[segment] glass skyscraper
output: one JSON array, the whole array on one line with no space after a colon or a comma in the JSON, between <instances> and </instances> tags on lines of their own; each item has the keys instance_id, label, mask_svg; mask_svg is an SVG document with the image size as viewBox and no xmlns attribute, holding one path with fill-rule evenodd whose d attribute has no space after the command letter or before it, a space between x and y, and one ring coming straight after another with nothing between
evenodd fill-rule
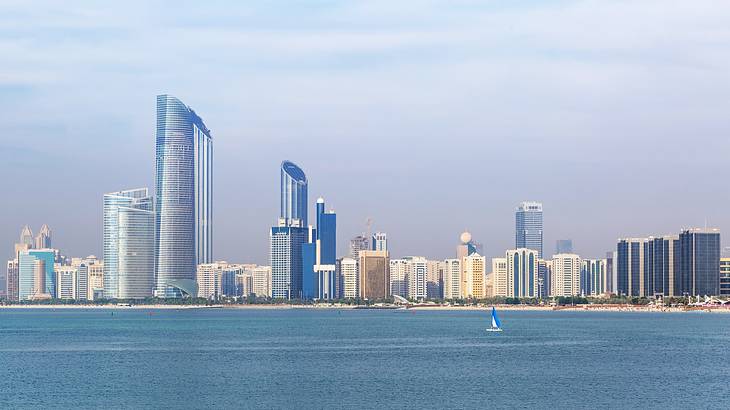
<instances>
[{"instance_id":1,"label":"glass skyscraper","mask_svg":"<svg viewBox=\"0 0 730 410\"><path fill-rule=\"evenodd\" d=\"M515 239L516 249L525 248L534 250L538 252L538 258L543 259L543 208L542 203L534 202L523 202L518 207L515 214L516 226L516 241Z\"/></svg>"},{"instance_id":2,"label":"glass skyscraper","mask_svg":"<svg viewBox=\"0 0 730 410\"><path fill-rule=\"evenodd\" d=\"M162 297L181 297L182 282L194 281L197 264L210 263L212 259L212 143L210 131L195 112L176 98L168 95L158 95L157 100L156 158L156 239L155 244L156 266L156 282L155 295Z\"/></svg>"},{"instance_id":3,"label":"glass skyscraper","mask_svg":"<svg viewBox=\"0 0 730 410\"><path fill-rule=\"evenodd\" d=\"M281 165L280 215L279 226L290 226L306 228L308 223L307 213L308 209L308 202L307 198L308 184L306 176L302 169L290 161L284 161Z\"/></svg>"},{"instance_id":4,"label":"glass skyscraper","mask_svg":"<svg viewBox=\"0 0 730 410\"><path fill-rule=\"evenodd\" d=\"M103 198L103 256L105 261L103 278L104 284L104 297L111 299L143 298L152 296L154 285L154 271L155 223L152 200L146 188L135 189L105 194Z\"/></svg>"},{"instance_id":5,"label":"glass skyscraper","mask_svg":"<svg viewBox=\"0 0 730 410\"><path fill-rule=\"evenodd\" d=\"M680 260L680 278L683 293L692 296L712 296L720 294L719 284L720 280L720 232L716 229L689 229L681 232L679 236Z\"/></svg>"}]
</instances>

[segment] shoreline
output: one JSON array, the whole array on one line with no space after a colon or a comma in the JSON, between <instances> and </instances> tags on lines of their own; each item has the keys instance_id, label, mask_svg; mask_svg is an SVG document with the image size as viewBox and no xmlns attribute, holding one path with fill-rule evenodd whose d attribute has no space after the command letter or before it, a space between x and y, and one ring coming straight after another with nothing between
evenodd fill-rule
<instances>
[{"instance_id":1,"label":"shoreline","mask_svg":"<svg viewBox=\"0 0 730 410\"><path fill-rule=\"evenodd\" d=\"M450 306L430 305L400 306L393 305L377 306L349 305L287 305L283 304L219 305L132 305L128 306L111 304L105 305L51 305L32 304L28 305L0 305L0 310L36 309L55 310L171 310L208 309L224 309L228 310L239 309L262 310L297 309L357 310L400 310L445 311L486 311L491 310L492 306ZM493 305L500 311L558 311L581 312L626 312L669 313L703 312L712 313L730 313L730 307L726 306L696 307L663 307L659 308L651 306L611 305L549 306L520 305Z\"/></svg>"}]
</instances>

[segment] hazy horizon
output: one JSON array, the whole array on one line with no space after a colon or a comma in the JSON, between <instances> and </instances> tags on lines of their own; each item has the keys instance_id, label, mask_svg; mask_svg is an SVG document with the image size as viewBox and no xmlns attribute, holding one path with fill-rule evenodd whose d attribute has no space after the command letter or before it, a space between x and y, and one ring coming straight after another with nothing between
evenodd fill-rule
<instances>
[{"instance_id":1,"label":"hazy horizon","mask_svg":"<svg viewBox=\"0 0 730 410\"><path fill-rule=\"evenodd\" d=\"M70 256L101 255L102 194L142 186L154 191L155 96L170 93L194 109L212 131L214 152L214 256L218 261L268 263L268 231L279 215L279 164L288 159L301 166L309 179L310 214L319 195L338 213L338 256L346 254L349 239L365 230L365 219L373 218L373 231L387 231L391 256L419 255L439 259L454 256L460 233L467 228L491 258L514 246L514 210L521 201L538 200L544 205L544 253L551 256L557 239L572 239L576 254L600 258L615 247L616 238L678 233L682 227L707 226L730 229L726 195L719 185L728 175L724 161L730 149L729 81L730 3L690 2L519 1L514 3L465 1L387 2L312 1L281 5L267 2L190 4L168 7L161 3L98 4L79 1L30 5L18 0L3 4L0 16L0 49L6 59L0 67L0 109L4 131L0 138L3 208L0 217L0 245L9 259L23 225L30 225L35 235L43 222L52 229L54 246Z\"/></svg>"}]
</instances>

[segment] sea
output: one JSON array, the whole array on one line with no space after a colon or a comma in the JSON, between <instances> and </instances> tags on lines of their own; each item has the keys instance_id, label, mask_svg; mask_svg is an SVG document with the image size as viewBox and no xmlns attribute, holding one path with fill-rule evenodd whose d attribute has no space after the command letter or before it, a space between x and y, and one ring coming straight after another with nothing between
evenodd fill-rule
<instances>
[{"instance_id":1,"label":"sea","mask_svg":"<svg viewBox=\"0 0 730 410\"><path fill-rule=\"evenodd\" d=\"M500 333L484 331L491 323L487 311L301 309L0 309L0 408L117 409L194 409L261 408L266 409L383 408L484 409L488 408L641 409L730 408L730 314L698 312L678 313L550 311L499 311L504 331Z\"/></svg>"}]
</instances>

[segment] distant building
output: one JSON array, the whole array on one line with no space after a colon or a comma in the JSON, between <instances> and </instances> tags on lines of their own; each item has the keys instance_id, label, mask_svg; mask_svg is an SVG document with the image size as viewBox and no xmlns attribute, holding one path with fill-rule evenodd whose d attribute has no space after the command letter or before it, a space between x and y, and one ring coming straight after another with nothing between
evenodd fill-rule
<instances>
[{"instance_id":1,"label":"distant building","mask_svg":"<svg viewBox=\"0 0 730 410\"><path fill-rule=\"evenodd\" d=\"M720 296L730 296L730 257L724 257L720 259L720 273L719 278L720 292Z\"/></svg>"},{"instance_id":2,"label":"distant building","mask_svg":"<svg viewBox=\"0 0 730 410\"><path fill-rule=\"evenodd\" d=\"M360 256L359 264L360 286L360 297L363 299L389 299L392 295L390 291L389 258L388 252L384 251L373 251L363 250L359 252Z\"/></svg>"},{"instance_id":3,"label":"distant building","mask_svg":"<svg viewBox=\"0 0 730 410\"><path fill-rule=\"evenodd\" d=\"M307 243L302 245L302 259L303 273L302 298L307 299L330 300L338 297L338 293L336 269L336 212L325 210L325 200L319 197L316 204L316 226L308 230Z\"/></svg>"},{"instance_id":4,"label":"distant building","mask_svg":"<svg viewBox=\"0 0 730 410\"><path fill-rule=\"evenodd\" d=\"M682 292L693 296L712 296L720 294L719 284L720 260L720 233L718 229L688 229L682 231L679 236L680 248L680 276Z\"/></svg>"},{"instance_id":5,"label":"distant building","mask_svg":"<svg viewBox=\"0 0 730 410\"><path fill-rule=\"evenodd\" d=\"M152 296L155 284L154 272L155 268L155 214L153 210L153 198L149 195L147 187L104 194L103 199L103 257L105 262L104 283L104 294L106 299L142 299Z\"/></svg>"},{"instance_id":6,"label":"distant building","mask_svg":"<svg viewBox=\"0 0 730 410\"><path fill-rule=\"evenodd\" d=\"M26 246L25 250L33 248L34 244L34 240L32 231L28 225L26 225L22 228L20 236L20 241L19 243Z\"/></svg>"},{"instance_id":7,"label":"distant building","mask_svg":"<svg viewBox=\"0 0 730 410\"><path fill-rule=\"evenodd\" d=\"M523 248L506 251L507 272L506 279L507 297L529 298L538 297L538 265L539 255L538 250Z\"/></svg>"},{"instance_id":8,"label":"distant building","mask_svg":"<svg viewBox=\"0 0 730 410\"><path fill-rule=\"evenodd\" d=\"M682 292L680 288L679 273L680 249L679 237L675 235L669 235L661 237L651 237L647 238L644 244L644 267L643 282L643 291L640 296L658 297L665 296L679 296Z\"/></svg>"},{"instance_id":9,"label":"distant building","mask_svg":"<svg viewBox=\"0 0 730 410\"><path fill-rule=\"evenodd\" d=\"M644 259L645 255L644 252L647 239L643 238L625 238L618 240L617 247L617 257L616 261L617 269L617 294L629 296L645 296L644 270L645 266Z\"/></svg>"},{"instance_id":10,"label":"distant building","mask_svg":"<svg viewBox=\"0 0 730 410\"><path fill-rule=\"evenodd\" d=\"M16 259L8 260L6 267L6 273L3 288L3 295L2 297L8 300L13 301L17 300L18 295L17 292L18 268L18 262L17 257Z\"/></svg>"},{"instance_id":11,"label":"distant building","mask_svg":"<svg viewBox=\"0 0 730 410\"><path fill-rule=\"evenodd\" d=\"M546 298L551 296L552 288L552 260L548 261L542 259L538 259L538 297L542 298Z\"/></svg>"},{"instance_id":12,"label":"distant building","mask_svg":"<svg viewBox=\"0 0 730 410\"><path fill-rule=\"evenodd\" d=\"M607 269L607 259L585 259L582 261L581 276L581 294L587 296L599 296L607 293L607 282L608 278Z\"/></svg>"},{"instance_id":13,"label":"distant building","mask_svg":"<svg viewBox=\"0 0 730 410\"><path fill-rule=\"evenodd\" d=\"M534 250L538 252L538 258L543 258L543 207L542 203L536 202L523 202L518 207L515 214L516 228L516 237L515 244L518 249L524 248Z\"/></svg>"},{"instance_id":14,"label":"distant building","mask_svg":"<svg viewBox=\"0 0 730 410\"><path fill-rule=\"evenodd\" d=\"M354 299L359 298L360 293L358 269L358 264L356 260L351 258L342 258L337 261L337 269L342 291L341 296L347 299Z\"/></svg>"},{"instance_id":15,"label":"distant building","mask_svg":"<svg viewBox=\"0 0 730 410\"><path fill-rule=\"evenodd\" d=\"M407 259L391 259L389 267L390 271L390 291L391 295L397 295L406 298L408 297L409 281L409 265Z\"/></svg>"},{"instance_id":16,"label":"distant building","mask_svg":"<svg viewBox=\"0 0 730 410\"><path fill-rule=\"evenodd\" d=\"M405 258L407 264L408 288L407 297L414 300L423 300L427 298L427 288L428 262L425 257L414 256Z\"/></svg>"},{"instance_id":17,"label":"distant building","mask_svg":"<svg viewBox=\"0 0 730 410\"><path fill-rule=\"evenodd\" d=\"M51 250L31 250L22 252L19 256L18 266L19 276L19 300L32 300L53 298L56 294L56 280L54 266L55 253Z\"/></svg>"},{"instance_id":18,"label":"distant building","mask_svg":"<svg viewBox=\"0 0 730 410\"><path fill-rule=\"evenodd\" d=\"M443 299L443 275L444 263L441 261L428 260L427 263L426 294L428 299Z\"/></svg>"},{"instance_id":19,"label":"distant building","mask_svg":"<svg viewBox=\"0 0 730 410\"><path fill-rule=\"evenodd\" d=\"M466 231L460 235L460 243L457 247L456 255L457 259L461 259L467 256L477 253L482 253L483 249L482 245L474 241L470 232Z\"/></svg>"},{"instance_id":20,"label":"distant building","mask_svg":"<svg viewBox=\"0 0 730 410\"><path fill-rule=\"evenodd\" d=\"M376 232L372 237L372 245L371 249L378 251L388 251L387 240L387 234L383 232Z\"/></svg>"},{"instance_id":21,"label":"distant building","mask_svg":"<svg viewBox=\"0 0 730 410\"><path fill-rule=\"evenodd\" d=\"M477 253L470 254L462 259L462 297L470 299L480 299L485 297L485 268L486 262L485 258Z\"/></svg>"},{"instance_id":22,"label":"distant building","mask_svg":"<svg viewBox=\"0 0 730 410\"><path fill-rule=\"evenodd\" d=\"M38 234L35 238L34 249L47 249L52 248L51 241L51 231L47 224L43 224Z\"/></svg>"},{"instance_id":23,"label":"distant building","mask_svg":"<svg viewBox=\"0 0 730 410\"><path fill-rule=\"evenodd\" d=\"M253 293L258 297L272 297L271 288L271 280L272 282L271 272L272 270L270 266L257 266L253 271Z\"/></svg>"},{"instance_id":24,"label":"distant building","mask_svg":"<svg viewBox=\"0 0 730 410\"><path fill-rule=\"evenodd\" d=\"M572 254L573 252L573 243L571 239L560 239L556 241L556 247L555 254Z\"/></svg>"},{"instance_id":25,"label":"distant building","mask_svg":"<svg viewBox=\"0 0 730 410\"><path fill-rule=\"evenodd\" d=\"M272 227L270 235L270 253L272 284L271 289L272 297L280 299L298 299L302 297L303 281L303 268L302 253L303 245L308 242L308 238L309 234L308 229L297 227Z\"/></svg>"},{"instance_id":26,"label":"distant building","mask_svg":"<svg viewBox=\"0 0 730 410\"><path fill-rule=\"evenodd\" d=\"M508 275L507 258L492 258L492 268L493 296L500 296L504 297L509 296L508 284L509 282Z\"/></svg>"},{"instance_id":27,"label":"distant building","mask_svg":"<svg viewBox=\"0 0 730 410\"><path fill-rule=\"evenodd\" d=\"M616 251L610 251L606 253L606 293L612 294L616 293Z\"/></svg>"},{"instance_id":28,"label":"distant building","mask_svg":"<svg viewBox=\"0 0 730 410\"><path fill-rule=\"evenodd\" d=\"M571 296L577 296L581 294L581 259L578 255L572 254L559 254L552 257L552 271L551 280L552 290L551 294L558 297Z\"/></svg>"},{"instance_id":29,"label":"distant building","mask_svg":"<svg viewBox=\"0 0 730 410\"><path fill-rule=\"evenodd\" d=\"M55 271L57 278L56 280L57 284L57 293L56 298L64 300L77 300L78 298L77 278L78 272L78 267L67 265L55 266Z\"/></svg>"},{"instance_id":30,"label":"distant building","mask_svg":"<svg viewBox=\"0 0 730 410\"><path fill-rule=\"evenodd\" d=\"M359 235L354 238L350 240L349 253L350 258L357 260L359 260L359 255L360 251L371 250L371 244L368 238L361 235Z\"/></svg>"},{"instance_id":31,"label":"distant building","mask_svg":"<svg viewBox=\"0 0 730 410\"><path fill-rule=\"evenodd\" d=\"M209 299L218 299L220 295L220 282L223 265L220 263L213 263L209 264L201 264L197 266L196 278L198 289L197 297Z\"/></svg>"},{"instance_id":32,"label":"distant building","mask_svg":"<svg viewBox=\"0 0 730 410\"><path fill-rule=\"evenodd\" d=\"M462 298L462 285L461 287L462 279L461 280L462 272L462 259L447 259L444 261L443 276L443 287L444 285L443 296L444 299L458 299Z\"/></svg>"}]
</instances>

